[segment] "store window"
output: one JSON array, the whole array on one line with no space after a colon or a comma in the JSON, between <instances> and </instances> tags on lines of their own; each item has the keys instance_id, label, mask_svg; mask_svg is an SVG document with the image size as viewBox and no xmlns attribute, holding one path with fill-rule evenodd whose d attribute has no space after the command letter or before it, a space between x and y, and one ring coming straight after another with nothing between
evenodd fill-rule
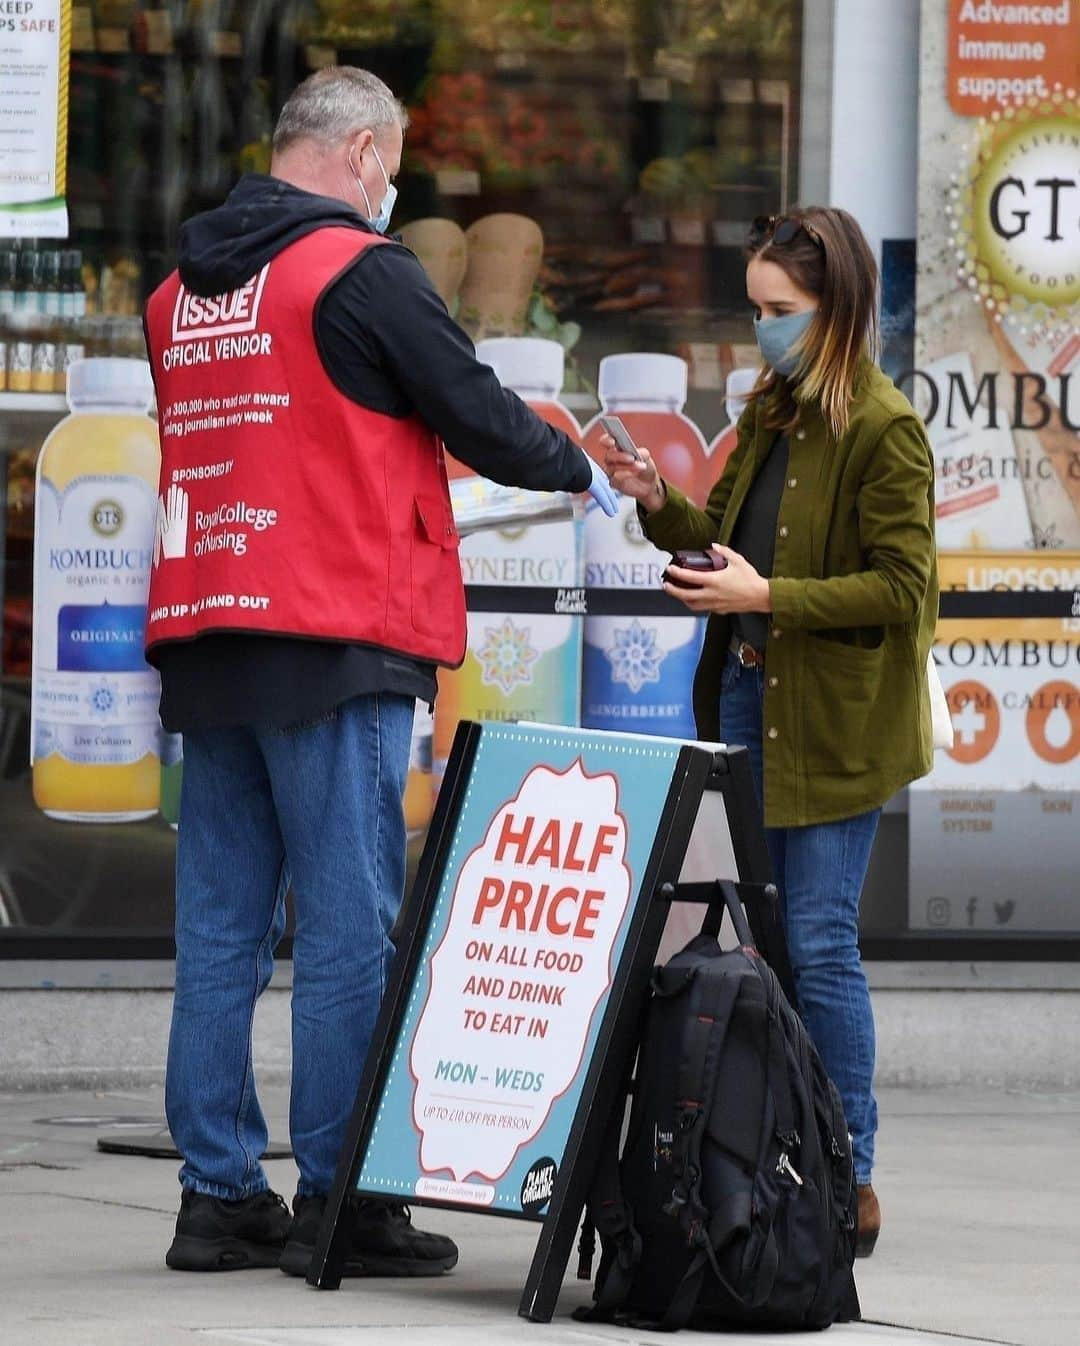
<instances>
[{"instance_id":1,"label":"store window","mask_svg":"<svg viewBox=\"0 0 1080 1346\"><path fill-rule=\"evenodd\" d=\"M755 361L742 284L741 243L753 215L780 210L795 197L802 11L798 0L589 0L373 0L369 3L178 3L152 9L118 0L71 8L65 238L35 237L10 226L0 241L0 318L5 362L0 404L2 653L0 691L0 944L10 954L28 935L165 950L171 922L179 745L146 721L147 671L132 656L139 565L147 549L153 431L147 387L123 365L103 390L77 372L80 357L142 358L141 313L146 296L173 266L180 221L219 202L243 172L268 170L273 123L286 94L313 68L340 62L374 69L408 105L411 120L395 218L453 310L508 383L522 367L520 338L536 339L547 383L525 390L542 411L585 433L599 410L600 361L631 352L655 357L636 367L609 366L609 402L655 382L644 411L668 425L669 469L701 498L728 448L724 386L732 369ZM486 625L507 637L478 660L501 706L514 705L514 670L538 658L548 682L547 706L570 723L581 715L580 670L590 638L577 617L570 642L555 634L544 651L525 650L508 611ZM72 616L96 585L80 568L140 519L143 532L127 557L134 570L85 630ZM431 773L454 727L421 718L408 799L415 861L430 808ZM83 709L57 728L32 693L32 672L56 661L64 641ZM565 578L581 577L586 543L579 518L555 525L540 549L571 558ZM117 756L81 759L79 739L98 738L105 719L126 746ZM86 501L61 510L59 502L79 474L98 478ZM444 718L476 709L461 681L446 691ZM660 728L686 710L649 701ZM110 703L134 687L127 721ZM603 719L612 697L595 693L593 715ZM485 546L476 544L474 564L483 579Z\"/></svg>"},{"instance_id":2,"label":"store window","mask_svg":"<svg viewBox=\"0 0 1080 1346\"><path fill-rule=\"evenodd\" d=\"M753 216L782 211L798 198L799 146L822 145L829 111L799 83L808 51L827 66L835 54L813 26L825 7L794 0L321 0L183 0L155 9L117 0L75 6L40 0L69 21L66 99L56 81L51 135L67 120L66 180L34 211L9 204L11 134L0 132L0 480L0 957L35 948L168 954L181 746L155 723L153 678L137 658L140 591L154 539L154 450L140 313L148 294L173 266L181 221L220 202L242 173L267 171L274 118L291 89L314 68L341 62L374 69L406 102L411 119L394 222L501 380L589 444L601 409L617 412L690 495L702 500L733 445L734 392L758 360L743 290L742 242ZM895 59L920 65L921 93L895 105L910 132L921 108L919 230L891 225L906 210L887 145L873 151L887 184L863 186L851 208L867 222L883 265L883 363L926 414L945 477L951 396L969 432L967 477L1005 465L1007 482L939 480L941 498L956 487L972 509L945 514L943 585L966 584L964 520L979 515L980 584L1025 588L1030 552L1051 553L1034 584L1059 593L1076 585L1075 408L1067 402L1076 354L1075 323L1051 344L1030 341L984 303L1009 285L1009 249L975 255L948 193L978 195L997 169L968 135L986 107L990 150L1005 145L1008 118L1075 122L1075 100L1006 109L1014 90L973 67L972 45L954 70L941 53L958 51L963 5L925 0L921 58L910 44ZM966 937L1020 956L1076 927L1068 875L1074 854L1076 620L1059 606L1040 618L1013 611L1001 630L958 611L940 630L963 741L930 782L886 810L867 888L862 920L868 949L878 956L939 949ZM689 735L689 688L701 627L649 610L656 561L630 515L599 533L569 507L557 520L474 534L461 549L473 605L467 666L443 679L434 722L419 707L406 806L414 865L458 716L513 717ZM573 593L583 586L634 590L619 619L575 616ZM123 576L107 594L86 573L89 550L121 552ZM832 126L833 155L867 156L855 117ZM63 644L76 692L38 676ZM518 611L527 589L565 596L542 616ZM988 374L1000 398L996 427L976 408ZM83 707L58 720L43 712L45 692ZM1017 857L1038 836L1039 861L1020 884ZM933 295L939 279L957 315L944 322ZM105 374L78 373L81 357L110 359ZM1023 666L1026 639L1046 669ZM82 476L96 483L84 500L71 493ZM466 470L452 467L455 489L468 494ZM850 51L853 32L836 32L837 51ZM955 277L949 247L969 270Z\"/></svg>"}]
</instances>

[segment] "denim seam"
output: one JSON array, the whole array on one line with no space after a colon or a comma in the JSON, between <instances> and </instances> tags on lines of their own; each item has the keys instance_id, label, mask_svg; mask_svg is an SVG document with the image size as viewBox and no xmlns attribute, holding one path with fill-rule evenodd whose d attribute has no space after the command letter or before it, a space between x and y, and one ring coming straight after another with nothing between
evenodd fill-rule
<instances>
[{"instance_id":1,"label":"denim seam","mask_svg":"<svg viewBox=\"0 0 1080 1346\"><path fill-rule=\"evenodd\" d=\"M245 1172L244 1195L253 1194L247 1183L248 1175L259 1172L261 1156L253 1156L241 1133L246 1121L246 1116L254 1090L253 1057L253 1035L254 1017L258 999L261 992L259 987L262 962L275 922L279 902L280 886L280 870L267 925L256 951L255 964L255 992L251 999L249 1013L243 1087L235 1119L235 1133L238 1144L245 1157Z\"/></svg>"},{"instance_id":2,"label":"denim seam","mask_svg":"<svg viewBox=\"0 0 1080 1346\"><path fill-rule=\"evenodd\" d=\"M873 1087L873 1062L868 1060L866 1054L866 1034L860 1030L859 1017L856 1013L849 985L843 998L844 1013L847 1019L850 1038L855 1041L858 1058L857 1065L859 1074L868 1080L868 1092L863 1101L864 1113L860 1120L863 1143L872 1147L874 1138L867 1130ZM844 877L845 885L850 886L851 877L850 868L855 830L853 822L842 828L843 843L840 872ZM856 1180L861 1186L871 1182L871 1171L861 1177L856 1168ZM861 886L860 892L855 894L856 926ZM849 899L845 892L843 898L845 906ZM859 958L856 933L856 956ZM869 988L866 995L869 1002Z\"/></svg>"},{"instance_id":3,"label":"denim seam","mask_svg":"<svg viewBox=\"0 0 1080 1346\"><path fill-rule=\"evenodd\" d=\"M383 748L381 714L381 696L377 692L374 696L376 743L376 810L375 833L375 859L376 867L375 880L376 888L375 897L377 910L381 910L383 890L381 831L382 826L384 785L382 769ZM385 993L385 957L379 957L380 1002Z\"/></svg>"}]
</instances>

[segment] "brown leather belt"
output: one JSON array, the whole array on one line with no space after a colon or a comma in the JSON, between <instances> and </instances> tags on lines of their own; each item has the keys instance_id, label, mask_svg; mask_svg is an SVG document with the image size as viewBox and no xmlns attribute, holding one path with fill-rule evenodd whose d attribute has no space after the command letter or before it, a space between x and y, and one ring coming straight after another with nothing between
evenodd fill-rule
<instances>
[{"instance_id":1,"label":"brown leather belt","mask_svg":"<svg viewBox=\"0 0 1080 1346\"><path fill-rule=\"evenodd\" d=\"M765 654L745 641L741 641L736 637L732 637L729 648L736 657L743 668L763 668L765 664Z\"/></svg>"}]
</instances>

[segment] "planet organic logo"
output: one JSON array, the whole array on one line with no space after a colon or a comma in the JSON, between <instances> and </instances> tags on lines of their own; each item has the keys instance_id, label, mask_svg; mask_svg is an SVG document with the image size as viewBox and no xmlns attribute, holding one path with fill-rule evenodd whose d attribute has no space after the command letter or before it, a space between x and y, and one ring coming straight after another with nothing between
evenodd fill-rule
<instances>
[{"instance_id":1,"label":"planet organic logo","mask_svg":"<svg viewBox=\"0 0 1080 1346\"><path fill-rule=\"evenodd\" d=\"M1057 87L1049 97L1028 99L979 119L965 148L967 163L953 178L949 196L950 238L961 281L997 321L1010 314L1025 332L1036 331L1049 335L1074 329L1080 316L1080 101L1075 90Z\"/></svg>"},{"instance_id":2,"label":"planet organic logo","mask_svg":"<svg viewBox=\"0 0 1080 1346\"><path fill-rule=\"evenodd\" d=\"M91 527L96 534L102 537L112 537L119 533L123 527L125 517L123 508L119 502L111 499L104 499L95 503L91 510L90 519Z\"/></svg>"}]
</instances>

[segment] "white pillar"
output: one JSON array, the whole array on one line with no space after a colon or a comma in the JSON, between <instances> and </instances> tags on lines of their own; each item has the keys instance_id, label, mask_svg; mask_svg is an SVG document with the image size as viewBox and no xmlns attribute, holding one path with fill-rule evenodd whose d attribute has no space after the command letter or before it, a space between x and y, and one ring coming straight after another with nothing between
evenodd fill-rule
<instances>
[{"instance_id":1,"label":"white pillar","mask_svg":"<svg viewBox=\"0 0 1080 1346\"><path fill-rule=\"evenodd\" d=\"M919 0L834 0L830 180L828 204L848 210L860 222L880 263L883 239L915 239L917 232L917 157L919 50Z\"/></svg>"}]
</instances>

